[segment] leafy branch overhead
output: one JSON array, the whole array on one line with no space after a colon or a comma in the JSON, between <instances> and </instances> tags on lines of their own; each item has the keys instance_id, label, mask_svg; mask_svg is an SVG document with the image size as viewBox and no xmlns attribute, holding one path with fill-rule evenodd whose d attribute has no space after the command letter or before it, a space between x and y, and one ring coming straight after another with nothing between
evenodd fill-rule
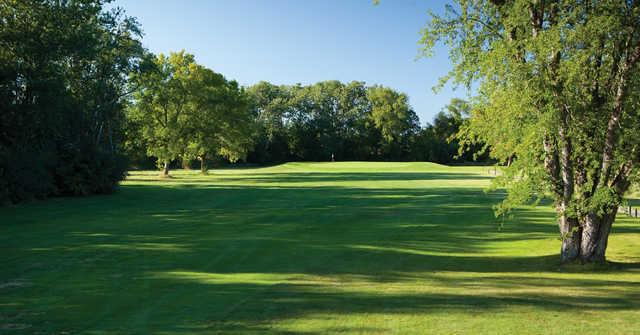
<instances>
[{"instance_id":1,"label":"leafy branch overhead","mask_svg":"<svg viewBox=\"0 0 640 335\"><path fill-rule=\"evenodd\" d=\"M551 196L555 201L562 239L563 260L603 261L609 233L623 196L633 181L637 180L640 161L640 139L637 135L640 123L640 1L461 1L447 7L443 15L431 14L431 19L421 35L425 53L429 55L438 43L447 44L454 67L445 80L468 86L478 83L478 95L474 102L470 120L461 133L468 143L478 140L490 147L492 156L504 162L514 160L512 164L497 181L509 189L509 195L499 208L501 212L536 197Z\"/></svg>"}]
</instances>

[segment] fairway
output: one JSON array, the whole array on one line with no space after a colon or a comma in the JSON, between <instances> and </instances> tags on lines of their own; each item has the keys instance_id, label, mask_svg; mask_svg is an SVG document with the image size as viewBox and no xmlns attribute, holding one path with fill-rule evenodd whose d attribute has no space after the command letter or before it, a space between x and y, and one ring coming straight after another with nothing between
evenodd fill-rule
<instances>
[{"instance_id":1,"label":"fairway","mask_svg":"<svg viewBox=\"0 0 640 335\"><path fill-rule=\"evenodd\" d=\"M559 243L554 211L548 207L523 207L500 226L491 209L504 195L503 191L483 192L491 177L488 167L450 167L428 163L344 163L291 163L264 168L213 170L205 177L197 171L171 171L172 178L160 179L157 171L132 172L115 194L82 198L59 198L0 208L0 334L247 334L258 333L281 334L527 334L640 333L640 221L619 215L609 242L608 259L616 263L606 270L586 271L559 267Z\"/></svg>"}]
</instances>

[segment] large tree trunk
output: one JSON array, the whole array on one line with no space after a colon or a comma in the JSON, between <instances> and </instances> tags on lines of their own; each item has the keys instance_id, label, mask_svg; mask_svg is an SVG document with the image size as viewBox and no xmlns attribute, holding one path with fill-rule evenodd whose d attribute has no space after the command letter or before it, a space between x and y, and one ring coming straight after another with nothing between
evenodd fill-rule
<instances>
[{"instance_id":1,"label":"large tree trunk","mask_svg":"<svg viewBox=\"0 0 640 335\"><path fill-rule=\"evenodd\" d=\"M616 210L611 210L611 212L601 216L594 213L590 213L583 218L580 223L574 218L561 217L560 222L560 229L563 237L561 251L561 261L564 263L579 261L583 263L604 263L606 260L606 251L611 228L616 216Z\"/></svg>"},{"instance_id":2,"label":"large tree trunk","mask_svg":"<svg viewBox=\"0 0 640 335\"><path fill-rule=\"evenodd\" d=\"M577 219L567 216L566 209L564 204L560 204L557 209L560 214L559 222L558 222L562 240L561 245L561 261L564 263L574 261L580 257L581 238L581 234L580 230L581 228Z\"/></svg>"},{"instance_id":3,"label":"large tree trunk","mask_svg":"<svg viewBox=\"0 0 640 335\"><path fill-rule=\"evenodd\" d=\"M170 165L170 161L169 160L165 160L163 168L162 176L167 177L169 174Z\"/></svg>"},{"instance_id":4,"label":"large tree trunk","mask_svg":"<svg viewBox=\"0 0 640 335\"><path fill-rule=\"evenodd\" d=\"M606 259L606 250L608 242L608 239L612 224L615 219L616 214L614 210L613 212L601 216L591 213L586 217L582 233L582 241L580 253L580 258L583 263L603 263Z\"/></svg>"}]
</instances>

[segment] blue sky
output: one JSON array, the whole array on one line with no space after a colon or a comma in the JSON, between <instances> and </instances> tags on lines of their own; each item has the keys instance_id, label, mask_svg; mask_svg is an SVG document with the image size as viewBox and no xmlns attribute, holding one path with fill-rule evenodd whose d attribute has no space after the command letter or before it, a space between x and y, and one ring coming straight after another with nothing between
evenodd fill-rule
<instances>
[{"instance_id":1,"label":"blue sky","mask_svg":"<svg viewBox=\"0 0 640 335\"><path fill-rule=\"evenodd\" d=\"M143 44L154 53L166 53L183 49L195 55L198 62L244 85L251 85L261 80L277 84L308 84L323 80L364 81L369 85L379 84L391 87L407 94L423 125L445 106L453 96L466 97L466 91L462 88L454 90L450 86L435 94L431 89L451 67L445 47L438 47L433 58L416 60L419 53L419 33L428 20L427 9L442 12L445 2L438 0L383 0L375 7L370 0L209 0L195 1L141 0L116 0L115 5L123 7L129 15L137 17L145 33Z\"/></svg>"}]
</instances>

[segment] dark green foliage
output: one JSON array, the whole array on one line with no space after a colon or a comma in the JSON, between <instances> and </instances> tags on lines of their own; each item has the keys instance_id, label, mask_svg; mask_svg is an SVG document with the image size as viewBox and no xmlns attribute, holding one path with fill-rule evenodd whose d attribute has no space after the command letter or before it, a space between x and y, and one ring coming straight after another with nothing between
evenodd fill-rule
<instances>
[{"instance_id":1,"label":"dark green foliage","mask_svg":"<svg viewBox=\"0 0 640 335\"><path fill-rule=\"evenodd\" d=\"M460 142L464 134L460 132L465 128L463 126L467 123L471 108L467 102L461 99L455 98L445 108L434 117L433 123L422 129L413 139L411 146L411 159L419 161L428 161L448 164L450 163L491 162L488 153L483 150L483 143L464 143L464 147Z\"/></svg>"},{"instance_id":2,"label":"dark green foliage","mask_svg":"<svg viewBox=\"0 0 640 335\"><path fill-rule=\"evenodd\" d=\"M123 131L124 133L124 140L122 144L122 151L127 158L129 163L128 168L136 170L143 170L145 169L150 170L157 167L157 157L149 157L147 153L147 147L142 135L142 127L141 122L131 118L126 118Z\"/></svg>"},{"instance_id":3,"label":"dark green foliage","mask_svg":"<svg viewBox=\"0 0 640 335\"><path fill-rule=\"evenodd\" d=\"M53 159L55 159L51 150L8 150L4 149L0 154L0 200L3 202L15 202L44 196L55 192L54 180L50 171L54 168Z\"/></svg>"},{"instance_id":4,"label":"dark green foliage","mask_svg":"<svg viewBox=\"0 0 640 335\"><path fill-rule=\"evenodd\" d=\"M421 161L426 161L442 163L451 163L454 159L457 153L457 148L450 143L448 143L446 138L439 138L434 130L433 125L428 125L428 126L420 130L420 132L413 137L413 141L411 147L411 156L412 160Z\"/></svg>"},{"instance_id":5,"label":"dark green foliage","mask_svg":"<svg viewBox=\"0 0 640 335\"><path fill-rule=\"evenodd\" d=\"M433 124L421 129L418 117L409 105L407 96L392 89L379 86L367 86L363 83L354 81L347 84L336 81L326 81L307 86L278 86L265 82L258 83L247 90L251 98L258 125L255 148L248 154L248 161L256 163L274 163L286 161L328 161L332 159L344 161L351 160L392 160L396 161L425 160L442 163L473 161L473 152L458 157L459 146L454 137L464 120L466 111L456 111L461 108L467 108L463 100L455 99L447 112L439 114Z\"/></svg>"},{"instance_id":6,"label":"dark green foliage","mask_svg":"<svg viewBox=\"0 0 640 335\"><path fill-rule=\"evenodd\" d=\"M122 132L124 97L128 94L127 75L138 68L138 61L144 50L136 38L141 34L135 20L124 16L120 10L105 12L103 8L104 1L2 1L0 8L0 109L0 202L16 202L32 198L41 198L53 195L83 195L111 191L124 174L124 157L118 153Z\"/></svg>"},{"instance_id":7,"label":"dark green foliage","mask_svg":"<svg viewBox=\"0 0 640 335\"><path fill-rule=\"evenodd\" d=\"M89 144L82 144L77 148L69 148L58 151L58 164L55 170L56 184L58 187L57 194L66 195L87 195L95 193L108 193L114 190L118 182L124 178L127 165L127 159L122 155L113 153Z\"/></svg>"}]
</instances>

